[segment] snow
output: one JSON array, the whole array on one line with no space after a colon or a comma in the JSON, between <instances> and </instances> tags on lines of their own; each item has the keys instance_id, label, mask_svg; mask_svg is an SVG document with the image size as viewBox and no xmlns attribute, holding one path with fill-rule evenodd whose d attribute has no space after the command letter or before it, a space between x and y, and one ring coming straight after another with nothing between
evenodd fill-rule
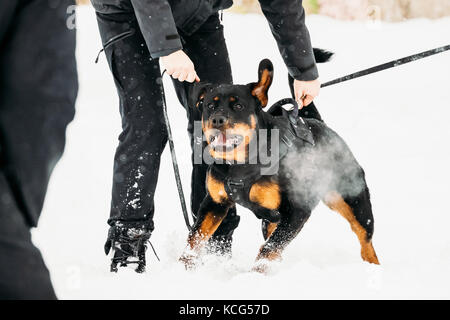
<instances>
[{"instance_id":1,"label":"snow","mask_svg":"<svg viewBox=\"0 0 450 320\"><path fill-rule=\"evenodd\" d=\"M450 161L448 124L450 93L450 54L446 53L323 90L317 104L326 122L344 138L365 170L372 196L375 221L374 245L382 266L369 265L360 259L358 241L345 220L322 205L317 208L303 230L285 252L283 262L274 264L268 276L250 272L262 238L259 219L240 207L241 223L235 234L234 255L231 261L209 256L196 271L186 271L177 260L184 248L187 235L178 199L168 148L164 151L156 194L155 230L151 239L160 257L161 263L148 251L148 272L140 276L130 269L121 269L117 275L109 273L109 261L102 251L107 232L106 221L109 211L113 156L120 130L120 122L116 92L104 56L94 65L95 57L101 46L93 10L88 7L78 8L78 46L77 50L80 85L76 118L68 129L66 152L54 171L39 228L33 232L34 242L41 249L51 273L57 294L63 299L135 299L233 299L392 298L450 298L450 249L448 196L450 175L447 165ZM332 63L320 66L321 80L326 81L380 63L447 44L450 19L431 20L413 20L396 24L336 21L322 16L308 16L308 22L314 45L337 52ZM255 15L236 15L227 13L224 17L225 30L236 84L255 81L258 62L263 58L270 58L275 64L275 79L270 94L271 103L288 95L286 72L264 17ZM165 79L169 110L185 192L189 194L190 164L190 149L186 132L186 120L169 80Z\"/></svg>"}]
</instances>

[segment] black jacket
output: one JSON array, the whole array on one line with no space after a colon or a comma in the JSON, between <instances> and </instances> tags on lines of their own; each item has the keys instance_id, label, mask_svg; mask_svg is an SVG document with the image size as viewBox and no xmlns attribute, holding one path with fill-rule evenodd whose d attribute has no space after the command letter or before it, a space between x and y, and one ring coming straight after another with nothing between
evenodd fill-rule
<instances>
[{"instance_id":1,"label":"black jacket","mask_svg":"<svg viewBox=\"0 0 450 320\"><path fill-rule=\"evenodd\" d=\"M7 196L10 192L14 196L9 203L24 213L29 226L36 226L43 205L50 176L54 167L63 153L65 142L65 129L74 116L78 84L75 50L76 46L76 29L67 28L75 17L71 6L75 5L75 0L46 1L38 0L1 0L0 6L0 194ZM5 209L4 204L0 204L0 211ZM8 184L5 187L5 178Z\"/></svg>"},{"instance_id":2,"label":"black jacket","mask_svg":"<svg viewBox=\"0 0 450 320\"><path fill-rule=\"evenodd\" d=\"M90 0L98 13L110 14L134 11L152 57L156 58L167 55L183 48L179 33L189 35L193 33L214 13L232 6L233 0ZM311 44L309 33L305 25L305 12L302 6L302 0L259 0L263 12L268 21L274 37L290 74L297 80L313 80L318 78L318 74Z\"/></svg>"}]
</instances>

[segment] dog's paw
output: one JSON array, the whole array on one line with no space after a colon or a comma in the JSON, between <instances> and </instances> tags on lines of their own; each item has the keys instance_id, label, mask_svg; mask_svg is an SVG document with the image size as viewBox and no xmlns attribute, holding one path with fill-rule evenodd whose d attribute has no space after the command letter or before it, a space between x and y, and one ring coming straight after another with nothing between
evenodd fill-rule
<instances>
[{"instance_id":1,"label":"dog's paw","mask_svg":"<svg viewBox=\"0 0 450 320\"><path fill-rule=\"evenodd\" d=\"M268 253L266 251L265 254L261 253L258 256L252 269L252 271L267 275L268 274L273 272L276 265L277 265L282 261L282 257L279 251L272 251Z\"/></svg>"},{"instance_id":2,"label":"dog's paw","mask_svg":"<svg viewBox=\"0 0 450 320\"><path fill-rule=\"evenodd\" d=\"M179 259L180 262L184 264L184 265L187 270L191 270L195 269L198 263L198 255L188 251L187 251L183 253Z\"/></svg>"},{"instance_id":3,"label":"dog's paw","mask_svg":"<svg viewBox=\"0 0 450 320\"><path fill-rule=\"evenodd\" d=\"M253 266L252 271L255 272L266 275L269 273L269 266L266 260L265 264L264 262L263 264L262 261L258 261L258 263L257 263Z\"/></svg>"},{"instance_id":4,"label":"dog's paw","mask_svg":"<svg viewBox=\"0 0 450 320\"><path fill-rule=\"evenodd\" d=\"M273 272L274 270L274 265L276 261L274 261L266 259L260 259L256 261L252 269L253 272L256 272L262 274L267 275Z\"/></svg>"}]
</instances>

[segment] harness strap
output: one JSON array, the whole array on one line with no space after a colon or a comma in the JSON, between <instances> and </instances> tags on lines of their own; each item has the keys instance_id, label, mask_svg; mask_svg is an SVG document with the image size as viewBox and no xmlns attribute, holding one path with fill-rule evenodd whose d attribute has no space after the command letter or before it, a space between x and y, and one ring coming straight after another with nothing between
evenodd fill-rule
<instances>
[{"instance_id":1,"label":"harness strap","mask_svg":"<svg viewBox=\"0 0 450 320\"><path fill-rule=\"evenodd\" d=\"M272 118L272 121L274 125L274 128L279 130L280 135L279 156L280 161L288 152L293 145L296 139L300 139L312 145L316 145L310 128L304 119L298 116L298 104L293 98L286 98L280 100L272 105L267 112ZM286 110L283 106L291 103L294 107L290 110Z\"/></svg>"},{"instance_id":2,"label":"harness strap","mask_svg":"<svg viewBox=\"0 0 450 320\"><path fill-rule=\"evenodd\" d=\"M225 188L227 193L231 199L235 202L246 202L248 197L249 190L246 190L246 184L244 180L245 179L239 179L235 180L228 177L225 181Z\"/></svg>"},{"instance_id":3,"label":"harness strap","mask_svg":"<svg viewBox=\"0 0 450 320\"><path fill-rule=\"evenodd\" d=\"M261 173L260 175L259 170L257 175L254 174L239 178L226 177L225 182L225 189L227 193L233 201L241 203L245 205L250 203L249 196L251 186L258 180L261 178Z\"/></svg>"},{"instance_id":4,"label":"harness strap","mask_svg":"<svg viewBox=\"0 0 450 320\"><path fill-rule=\"evenodd\" d=\"M278 129L280 134L279 136L280 142L279 146L278 163L285 156L294 145L295 140L300 139L314 145L314 140L311 132L307 124L303 118L298 117L298 105L294 99L290 98L286 98L279 101L272 105L267 113L267 114L271 116L274 127L274 129ZM253 170L249 175L237 178L229 177L216 168L213 172L220 176L224 181L225 190L229 196L234 202L238 202L244 205L246 204L250 204L249 195L251 186L262 177L260 170L256 175ZM295 107L288 111L282 107L287 104L291 104ZM282 112L280 116L273 116L271 113L279 112L281 108Z\"/></svg>"}]
</instances>

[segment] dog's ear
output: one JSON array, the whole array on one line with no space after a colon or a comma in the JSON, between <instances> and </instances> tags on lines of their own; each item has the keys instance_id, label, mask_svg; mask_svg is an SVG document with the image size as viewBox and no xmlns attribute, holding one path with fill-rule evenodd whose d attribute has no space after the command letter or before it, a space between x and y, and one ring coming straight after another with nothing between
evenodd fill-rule
<instances>
[{"instance_id":1,"label":"dog's ear","mask_svg":"<svg viewBox=\"0 0 450 320\"><path fill-rule=\"evenodd\" d=\"M189 93L189 107L202 109L202 106L203 100L207 90L211 85L210 83L209 83L196 82L191 85L190 84Z\"/></svg>"},{"instance_id":2,"label":"dog's ear","mask_svg":"<svg viewBox=\"0 0 450 320\"><path fill-rule=\"evenodd\" d=\"M251 94L257 98L260 102L262 107L266 107L268 102L268 91L272 83L273 77L273 64L269 59L265 59L260 62L259 66L258 75L258 82L251 84L250 89L251 87Z\"/></svg>"}]
</instances>

